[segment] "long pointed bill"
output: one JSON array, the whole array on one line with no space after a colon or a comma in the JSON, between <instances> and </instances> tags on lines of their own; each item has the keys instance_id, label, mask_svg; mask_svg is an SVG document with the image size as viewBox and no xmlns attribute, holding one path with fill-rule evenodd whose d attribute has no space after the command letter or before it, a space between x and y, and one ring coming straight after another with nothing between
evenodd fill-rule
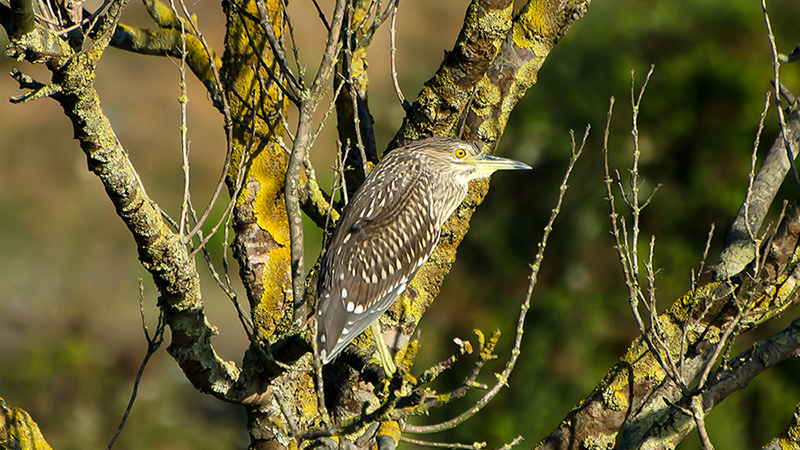
<instances>
[{"instance_id":1,"label":"long pointed bill","mask_svg":"<svg viewBox=\"0 0 800 450\"><path fill-rule=\"evenodd\" d=\"M498 170L530 170L533 168L520 161L500 157L488 154L482 153L474 158L472 162L476 165L478 172L476 178L485 178L489 176L494 172Z\"/></svg>"}]
</instances>

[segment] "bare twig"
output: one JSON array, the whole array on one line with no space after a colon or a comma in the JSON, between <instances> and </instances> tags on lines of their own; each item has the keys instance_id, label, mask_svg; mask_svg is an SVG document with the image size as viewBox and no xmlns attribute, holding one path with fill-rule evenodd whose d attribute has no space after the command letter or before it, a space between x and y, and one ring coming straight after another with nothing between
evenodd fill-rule
<instances>
[{"instance_id":1,"label":"bare twig","mask_svg":"<svg viewBox=\"0 0 800 450\"><path fill-rule=\"evenodd\" d=\"M399 441L423 447L456 449L471 450L478 450L486 448L486 442L475 442L472 444L450 443L440 442L435 442L416 439L403 436L400 436Z\"/></svg>"},{"instance_id":2,"label":"bare twig","mask_svg":"<svg viewBox=\"0 0 800 450\"><path fill-rule=\"evenodd\" d=\"M181 124L180 128L181 144L182 167L184 179L184 186L178 233L182 238L186 230L189 213L190 195L190 176L189 153L187 114L188 95L186 81L186 58L187 52L185 23L181 20L181 56L179 68L181 94L179 98L179 102L181 111ZM174 15L179 16L173 0L171 0L170 5Z\"/></svg>"},{"instance_id":3,"label":"bare twig","mask_svg":"<svg viewBox=\"0 0 800 450\"><path fill-rule=\"evenodd\" d=\"M320 121L316 131L312 137L309 146L312 149L317 139L321 133L329 117L336 107L336 101L340 94L343 87L345 83L341 83L336 89L333 96L330 101L329 106ZM306 156L306 162L308 159Z\"/></svg>"},{"instance_id":4,"label":"bare twig","mask_svg":"<svg viewBox=\"0 0 800 450\"><path fill-rule=\"evenodd\" d=\"M720 262L715 269L715 279L724 280L739 274L750 262L757 258L755 254L760 246L755 240L755 236L759 231L777 192L791 167L782 134L773 143L754 177L750 192L740 207L727 235L725 245L720 257ZM791 146L793 156L799 149L797 143L800 138L800 114L792 108L786 124L789 138L795 145ZM769 107L766 99L761 124L768 108ZM760 125L756 138L757 143L760 139L762 125Z\"/></svg>"},{"instance_id":5,"label":"bare twig","mask_svg":"<svg viewBox=\"0 0 800 450\"><path fill-rule=\"evenodd\" d=\"M139 279L139 300L140 314L142 322L142 327L147 343L147 350L136 377L130 399L119 425L107 448L109 450L113 448L125 425L128 417L131 411L138 393L138 390L145 368L153 354L158 350L163 342L166 323L164 319L164 311L160 310L156 327L154 334L151 337L146 323L144 309L144 287L142 279Z\"/></svg>"},{"instance_id":6,"label":"bare twig","mask_svg":"<svg viewBox=\"0 0 800 450\"><path fill-rule=\"evenodd\" d=\"M199 30L194 22L189 20L193 34L199 39L207 53L215 84L217 85L217 90L220 94L220 99L225 120L224 126L226 131L226 153L219 181L203 213L193 229L186 236L186 240L191 240L194 235L201 229L211 212L217 201L224 187L233 153L233 122L231 110L228 101L226 91L222 85L220 73L215 61L214 54L203 35ZM183 12L186 17L191 17L184 0L179 1ZM213 232L209 233L208 240L215 233Z\"/></svg>"},{"instance_id":7,"label":"bare twig","mask_svg":"<svg viewBox=\"0 0 800 450\"><path fill-rule=\"evenodd\" d=\"M255 134L251 133L247 144L243 149L236 172L236 177L233 192L231 192L230 199L225 209L217 222L206 237L202 239L195 249L191 252L190 256L193 257L200 249L205 247L208 242L216 233L221 225L227 221L229 216L232 212L239 194L243 186L245 177L245 172L244 168L248 166L253 155L250 150L252 148L255 138ZM229 165L231 153L226 156L226 165ZM205 218L210 211L210 204L204 214ZM251 106L250 110L254 116L256 109ZM199 222L192 231L199 231L198 228L200 224ZM219 181L224 184L225 178ZM229 141L229 149L231 145L231 141ZM224 172L223 176L228 176Z\"/></svg>"},{"instance_id":8,"label":"bare twig","mask_svg":"<svg viewBox=\"0 0 800 450\"><path fill-rule=\"evenodd\" d=\"M330 26L326 18L324 13L321 8L318 2L318 0L312 0L312 4L313 3L321 21L322 21L325 28L327 32L330 32Z\"/></svg>"},{"instance_id":9,"label":"bare twig","mask_svg":"<svg viewBox=\"0 0 800 450\"><path fill-rule=\"evenodd\" d=\"M440 374L449 369L464 356L472 353L472 347L469 341L464 341L457 338L453 340L457 347L456 351L448 358L436 364L424 372L417 378L418 386L429 383L436 379Z\"/></svg>"},{"instance_id":10,"label":"bare twig","mask_svg":"<svg viewBox=\"0 0 800 450\"><path fill-rule=\"evenodd\" d=\"M758 149L764 126L765 119L769 108L771 93L766 92L764 106L760 117L758 126L751 155L751 161L750 170L748 176L748 185L744 205L745 217L749 217L750 202L753 196L753 192L755 177ZM754 230L749 220L745 220L745 224L746 230L752 242L756 243L754 250L756 253L756 259L758 259L757 253L759 250L759 246L756 241L756 234L759 230Z\"/></svg>"},{"instance_id":11,"label":"bare twig","mask_svg":"<svg viewBox=\"0 0 800 450\"><path fill-rule=\"evenodd\" d=\"M297 72L301 76L305 72L301 64L299 54L299 48L296 41L295 36L293 22L290 15L288 13L288 0L282 0L283 2L282 15L283 13L283 22L287 28L289 32L289 36L291 40L291 48Z\"/></svg>"},{"instance_id":12,"label":"bare twig","mask_svg":"<svg viewBox=\"0 0 800 450\"><path fill-rule=\"evenodd\" d=\"M361 34L355 47L356 48L363 48L369 45L375 33L390 15L393 8L393 2L390 1L381 12L381 4L377 4L377 10L374 18L369 28ZM378 2L382 4L382 1Z\"/></svg>"},{"instance_id":13,"label":"bare twig","mask_svg":"<svg viewBox=\"0 0 800 450\"><path fill-rule=\"evenodd\" d=\"M273 385L272 390L275 400L278 405L281 412L289 427L290 432L295 439L297 439L303 434L298 427L294 417L288 407L281 391L278 386Z\"/></svg>"},{"instance_id":14,"label":"bare twig","mask_svg":"<svg viewBox=\"0 0 800 450\"><path fill-rule=\"evenodd\" d=\"M697 390L701 390L705 388L708 377L715 362L733 332L737 329L742 318L742 313L740 310L737 315L726 328L715 348L714 352L709 359L698 381Z\"/></svg>"},{"instance_id":15,"label":"bare twig","mask_svg":"<svg viewBox=\"0 0 800 450\"><path fill-rule=\"evenodd\" d=\"M301 92L305 90L302 74L295 75L289 67L289 63L286 57L282 42L276 35L273 21L269 14L266 4L262 1L256 1L259 16L257 21L263 29L273 53L272 55L275 59L279 66L280 72L289 84L284 86L280 83L282 89L285 89L285 94L296 104L300 103ZM261 49L255 49L254 53L260 57L261 53ZM245 11L241 11L244 16L249 17ZM268 68L268 65L262 63L262 67Z\"/></svg>"},{"instance_id":16,"label":"bare twig","mask_svg":"<svg viewBox=\"0 0 800 450\"><path fill-rule=\"evenodd\" d=\"M389 30L390 40L390 68L393 85L398 98L405 111L410 106L405 98L399 85L396 67L396 22L399 0L395 0L392 12L392 18Z\"/></svg>"},{"instance_id":17,"label":"bare twig","mask_svg":"<svg viewBox=\"0 0 800 450\"><path fill-rule=\"evenodd\" d=\"M496 450L509 450L513 447L521 443L524 439L521 435L519 435L510 442L504 445L498 449Z\"/></svg>"},{"instance_id":18,"label":"bare twig","mask_svg":"<svg viewBox=\"0 0 800 450\"><path fill-rule=\"evenodd\" d=\"M772 54L773 78L774 92L781 130L781 135L785 148L786 153L797 189L800 191L800 179L794 161L794 157L790 141L787 134L787 128L780 93L780 77L779 79L780 65L779 58L766 4L766 0L762 0L761 4Z\"/></svg>"}]
</instances>

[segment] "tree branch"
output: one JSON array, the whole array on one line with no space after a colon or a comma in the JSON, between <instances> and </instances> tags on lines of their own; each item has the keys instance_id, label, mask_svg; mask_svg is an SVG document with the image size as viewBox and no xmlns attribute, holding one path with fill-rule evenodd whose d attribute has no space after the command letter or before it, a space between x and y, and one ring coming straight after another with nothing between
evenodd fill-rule
<instances>
[{"instance_id":1,"label":"tree branch","mask_svg":"<svg viewBox=\"0 0 800 450\"><path fill-rule=\"evenodd\" d=\"M800 233L800 208L794 205L788 209L778 232L769 245L761 271L749 277L739 286L733 286L729 283L711 283L686 294L657 318L665 345L664 351L687 360L682 367L682 377L686 380L694 380L701 374L714 352L715 348L728 326L737 316L737 311L744 311L746 319L742 324L742 332L773 316L798 301L796 286L800 272L791 265L791 257L798 247L798 237ZM678 405L684 396L680 388L668 379L666 370L640 338L632 344L629 350L590 395L571 411L561 425L536 447L543 449L567 448L569 442L594 442L612 444L618 440L618 448L639 448L641 439L659 423L664 424L667 416L675 412L663 399ZM621 428L624 434L618 436Z\"/></svg>"},{"instance_id":2,"label":"tree branch","mask_svg":"<svg viewBox=\"0 0 800 450\"><path fill-rule=\"evenodd\" d=\"M3 398L0 398L0 448L9 449L26 449L51 450L51 448L42 435L38 425L27 412L19 408L8 406Z\"/></svg>"},{"instance_id":3,"label":"tree branch","mask_svg":"<svg viewBox=\"0 0 800 450\"><path fill-rule=\"evenodd\" d=\"M702 410L698 412L704 417L715 407L734 392L744 388L758 375L780 362L792 357L800 357L800 319L796 319L788 327L730 360L726 368L717 371L713 376L714 381L698 395L702 404ZM674 409L652 426L637 444L637 448L661 448L665 446L671 448L677 445L689 432L695 428L696 422L694 417L688 416L677 409ZM694 397L689 397L682 402L683 406Z\"/></svg>"},{"instance_id":4,"label":"tree branch","mask_svg":"<svg viewBox=\"0 0 800 450\"><path fill-rule=\"evenodd\" d=\"M789 448L796 448L800 447L800 404L798 404L789 424L783 432L764 447L764 450L779 450Z\"/></svg>"},{"instance_id":5,"label":"tree branch","mask_svg":"<svg viewBox=\"0 0 800 450\"><path fill-rule=\"evenodd\" d=\"M6 31L11 39L20 39L25 35L32 32L35 27L33 7L31 0L10 0L9 2L13 20L11 28L6 27Z\"/></svg>"},{"instance_id":6,"label":"tree branch","mask_svg":"<svg viewBox=\"0 0 800 450\"><path fill-rule=\"evenodd\" d=\"M500 51L506 37L512 28L513 1L509 0L473 0L469 5L460 34L452 51L447 52L444 60L434 76L427 81L408 111L401 127L388 147L396 148L418 139L439 135L456 136L456 125L464 110L468 105L476 83L484 77L488 69Z\"/></svg>"}]
</instances>

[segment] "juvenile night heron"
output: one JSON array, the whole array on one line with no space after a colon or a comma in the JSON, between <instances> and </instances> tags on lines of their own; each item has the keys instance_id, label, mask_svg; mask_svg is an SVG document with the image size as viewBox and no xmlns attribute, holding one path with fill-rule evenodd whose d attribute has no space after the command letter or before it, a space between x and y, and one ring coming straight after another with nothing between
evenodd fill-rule
<instances>
[{"instance_id":1,"label":"juvenile night heron","mask_svg":"<svg viewBox=\"0 0 800 450\"><path fill-rule=\"evenodd\" d=\"M350 201L339 220L321 263L318 283L317 342L320 359L325 365L335 358L350 342L378 319L404 290L431 254L439 239L442 225L465 198L469 181L489 177L495 170L520 170L531 168L524 163L483 153L473 144L449 138L436 137L418 141L389 153L372 171Z\"/></svg>"}]
</instances>

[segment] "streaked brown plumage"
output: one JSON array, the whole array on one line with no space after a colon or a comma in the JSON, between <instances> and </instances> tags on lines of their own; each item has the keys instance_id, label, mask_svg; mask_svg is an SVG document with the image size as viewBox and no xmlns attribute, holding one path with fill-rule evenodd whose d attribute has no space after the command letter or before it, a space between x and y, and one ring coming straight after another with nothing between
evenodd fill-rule
<instances>
[{"instance_id":1,"label":"streaked brown plumage","mask_svg":"<svg viewBox=\"0 0 800 450\"><path fill-rule=\"evenodd\" d=\"M321 263L318 285L317 343L321 360L326 364L338 355L344 347L367 328L387 310L429 257L438 241L442 225L464 198L471 180L488 177L494 170L511 169L531 169L525 163L484 154L473 144L449 138L438 137L418 141L389 153L371 172L345 209L337 225Z\"/></svg>"}]
</instances>

